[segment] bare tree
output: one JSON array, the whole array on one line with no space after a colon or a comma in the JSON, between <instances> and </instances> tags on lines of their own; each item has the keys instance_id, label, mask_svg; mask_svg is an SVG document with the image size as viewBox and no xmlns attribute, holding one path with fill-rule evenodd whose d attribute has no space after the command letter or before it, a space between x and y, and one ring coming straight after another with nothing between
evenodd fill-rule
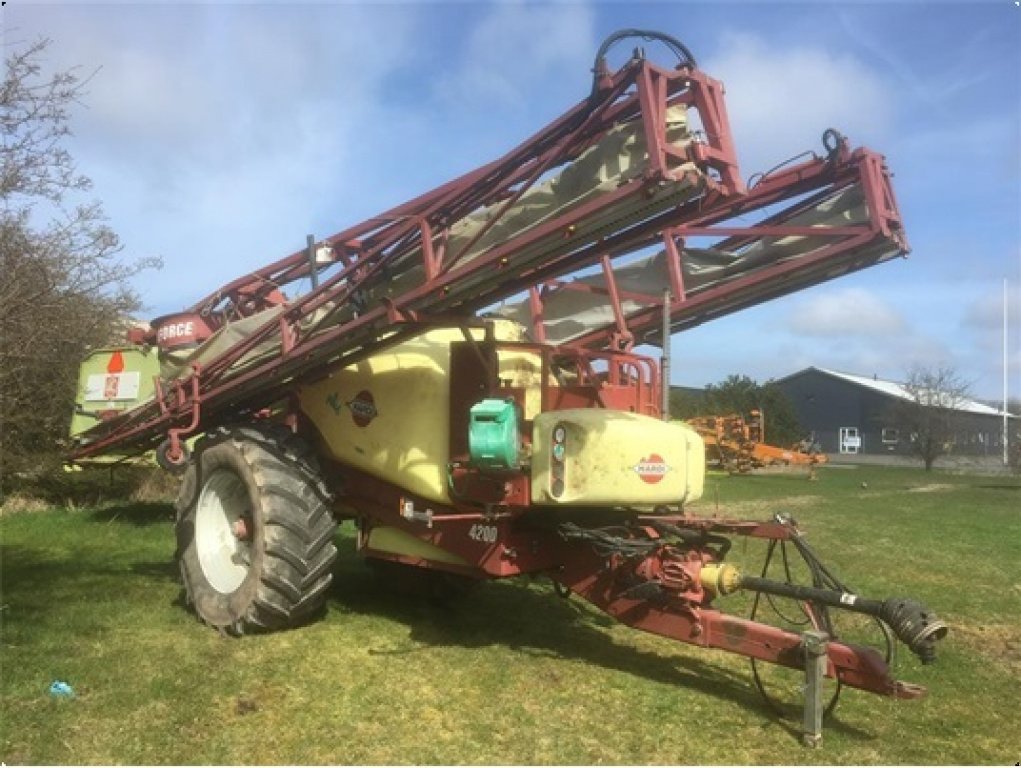
<instances>
[{"instance_id":1,"label":"bare tree","mask_svg":"<svg viewBox=\"0 0 1021 768\"><path fill-rule=\"evenodd\" d=\"M70 110L84 95L85 83L74 70L45 74L40 63L50 41L41 40L9 55L0 87L0 134L3 142L0 169L0 423L0 472L40 466L59 454L58 443L66 432L74 400L78 362L88 348L110 343L113 329L140 303L125 281L141 270L159 263L153 259L127 261L119 257L121 249L117 236L106 223L101 204L87 198L92 182L78 171L65 145L70 132Z\"/></svg>"},{"instance_id":2,"label":"bare tree","mask_svg":"<svg viewBox=\"0 0 1021 768\"><path fill-rule=\"evenodd\" d=\"M897 403L894 409L894 418L903 432L910 436L913 453L923 461L926 470L930 471L936 460L951 450L961 408L969 398L969 385L952 366L941 366L932 368L915 366L910 372L904 386L909 398Z\"/></svg>"}]
</instances>

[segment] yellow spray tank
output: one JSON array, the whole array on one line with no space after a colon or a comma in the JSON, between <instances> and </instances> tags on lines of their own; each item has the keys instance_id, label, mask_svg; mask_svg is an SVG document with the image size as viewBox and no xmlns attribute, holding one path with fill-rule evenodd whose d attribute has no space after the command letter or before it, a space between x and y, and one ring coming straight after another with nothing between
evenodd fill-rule
<instances>
[{"instance_id":1,"label":"yellow spray tank","mask_svg":"<svg viewBox=\"0 0 1021 768\"><path fill-rule=\"evenodd\" d=\"M519 392L524 406L518 413L523 424L531 426L531 446L520 445L521 467L531 473L531 504L558 506L654 506L698 499L703 491L704 447L696 432L682 424L664 422L646 415L602 408L577 408L539 412L542 399L542 361L539 352L512 345L524 339L523 329L516 322L493 320L495 341L513 343L498 350L497 375L503 390ZM428 501L451 504L448 470L452 447L451 420L452 388L456 373L451 366L451 345L465 341L461 329L438 329L425 332L358 363L335 370L324 379L300 390L300 408L318 428L330 457ZM504 429L506 421L496 422L499 401L480 409L479 405L492 402L479 391L474 398L475 429L481 425ZM482 342L484 330L472 329L474 341Z\"/></svg>"}]
</instances>

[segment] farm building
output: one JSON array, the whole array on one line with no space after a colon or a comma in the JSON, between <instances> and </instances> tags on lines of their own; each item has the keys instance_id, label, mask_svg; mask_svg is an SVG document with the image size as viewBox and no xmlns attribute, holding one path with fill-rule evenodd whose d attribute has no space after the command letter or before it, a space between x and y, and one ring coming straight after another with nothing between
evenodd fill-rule
<instances>
[{"instance_id":1,"label":"farm building","mask_svg":"<svg viewBox=\"0 0 1021 768\"><path fill-rule=\"evenodd\" d=\"M901 383L814 367L810 367L774 381L788 397L801 425L823 451L829 454L884 454L907 455L911 453L911 434L904 434L895 417L896 405L913 399ZM953 454L976 456L996 456L1002 454L1003 415L1000 410L972 400L962 400L954 410L953 433Z\"/></svg>"}]
</instances>

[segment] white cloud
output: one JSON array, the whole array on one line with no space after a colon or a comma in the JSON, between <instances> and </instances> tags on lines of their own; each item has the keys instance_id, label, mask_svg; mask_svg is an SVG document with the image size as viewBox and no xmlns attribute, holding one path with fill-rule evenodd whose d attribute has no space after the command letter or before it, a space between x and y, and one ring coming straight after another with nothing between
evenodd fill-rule
<instances>
[{"instance_id":1,"label":"white cloud","mask_svg":"<svg viewBox=\"0 0 1021 768\"><path fill-rule=\"evenodd\" d=\"M239 274L275 260L303 245L305 232L330 233L375 212L371 202L380 185L367 183L386 140L365 135L384 124L392 137L386 79L410 60L409 46L418 16L413 6L381 8L343 5L319 6L49 7L43 16L24 9L18 23L26 40L43 33L53 40L47 64L55 70L78 65L82 74L96 70L80 113L75 115L73 151L82 172L91 175L115 230L121 234L129 256L157 253L165 257L165 273L142 275L135 283L154 311L174 310Z\"/></svg>"},{"instance_id":2,"label":"white cloud","mask_svg":"<svg viewBox=\"0 0 1021 768\"><path fill-rule=\"evenodd\" d=\"M726 91L728 112L743 173L747 177L806 150L822 151L821 136L825 129L832 127L847 135L855 146L883 138L891 121L894 98L880 75L855 57L809 45L777 47L752 34L728 32L722 36L718 52L701 63L703 69L723 81Z\"/></svg>"},{"instance_id":3,"label":"white cloud","mask_svg":"<svg viewBox=\"0 0 1021 768\"><path fill-rule=\"evenodd\" d=\"M993 29L987 26L976 30L970 29L956 36L954 55L946 58L938 78L932 78L930 73L926 71L927 65L914 57L906 55L900 46L884 46L879 43L873 31L866 31L868 24L858 24L858 13L852 14L846 9L838 9L836 15L842 29L854 42L871 56L883 63L886 70L899 81L898 92L908 94L927 108L940 109L953 99L972 90L981 83L992 76L989 70L982 71L974 65L974 61L993 37Z\"/></svg>"},{"instance_id":4,"label":"white cloud","mask_svg":"<svg viewBox=\"0 0 1021 768\"><path fill-rule=\"evenodd\" d=\"M816 294L791 304L785 323L789 330L800 335L840 338L859 337L877 337L882 338L905 332L907 326L903 317L895 308L875 294L859 287L851 287Z\"/></svg>"},{"instance_id":5,"label":"white cloud","mask_svg":"<svg viewBox=\"0 0 1021 768\"><path fill-rule=\"evenodd\" d=\"M1015 281L1008 285L1007 300L1005 305L1002 285L994 285L989 281L989 289L979 296L972 298L965 310L962 323L966 328L981 332L993 331L1001 335L1004 318L1004 312L1006 308L1008 321L1013 325L1021 322L1021 290Z\"/></svg>"},{"instance_id":6,"label":"white cloud","mask_svg":"<svg viewBox=\"0 0 1021 768\"><path fill-rule=\"evenodd\" d=\"M863 375L875 374L881 378L904 380L912 367L933 368L955 360L953 353L941 340L917 334L905 334L885 340L881 343L871 344L859 339L838 349L820 350L817 365Z\"/></svg>"},{"instance_id":7,"label":"white cloud","mask_svg":"<svg viewBox=\"0 0 1021 768\"><path fill-rule=\"evenodd\" d=\"M564 104L565 108L585 93L577 88L590 68L596 47L593 12L583 3L535 5L513 0L504 0L489 6L489 14L467 35L457 70L437 81L436 94L443 103L460 108L479 108L496 103L519 109L534 101L535 92L540 89L545 95L565 88L574 98Z\"/></svg>"},{"instance_id":8,"label":"white cloud","mask_svg":"<svg viewBox=\"0 0 1021 768\"><path fill-rule=\"evenodd\" d=\"M171 22L164 39L152 41L152 27L164 21L153 8L127 8L118 20L74 15L52 25L48 33L55 38L62 62L102 66L92 82L78 132L82 138L129 150L144 147L154 154L183 153L176 158L221 164L245 161L266 150L287 151L297 148L294 126L305 115L321 117L322 132L345 130L381 101L381 83L408 58L403 42L409 35L413 13L369 12L358 6L317 9L316 14L280 7L184 7L185 24ZM378 44L385 37L392 45Z\"/></svg>"},{"instance_id":9,"label":"white cloud","mask_svg":"<svg viewBox=\"0 0 1021 768\"><path fill-rule=\"evenodd\" d=\"M1002 285L991 280L986 290L973 297L964 308L961 323L963 334L970 342L967 346L973 369L986 380L1001 383L1003 374L1004 340L1003 332L1004 316L1004 301ZM1021 379L1021 291L1016 280L1012 280L1008 286L1006 319L1008 324L1006 354L1009 379L1008 386L1016 397Z\"/></svg>"},{"instance_id":10,"label":"white cloud","mask_svg":"<svg viewBox=\"0 0 1021 768\"><path fill-rule=\"evenodd\" d=\"M949 360L957 362L948 346L940 339L912 331L904 326L903 321L892 323L898 330L870 335L840 334L851 330L862 309L830 322L838 333L827 335L805 333L789 327L791 308L797 310L799 303L792 298L774 303L751 308L717 320L673 337L674 364L673 381L700 386L706 383L718 381L733 373L747 374L760 382L785 376L811 366L891 379L902 378L913 364L932 366ZM813 299L800 302L800 307L815 303ZM849 306L838 300L833 306ZM828 290L819 297L833 296Z\"/></svg>"},{"instance_id":11,"label":"white cloud","mask_svg":"<svg viewBox=\"0 0 1021 768\"><path fill-rule=\"evenodd\" d=\"M746 374L759 381L781 377L811 366L894 380L904 380L913 366L927 367L952 366L970 384L975 397L995 398L999 396L1002 378L1002 337L998 326L986 334L954 332L957 316L953 303L945 303L944 314L951 315L944 324L934 324L926 314L894 333L868 335L812 335L789 328L789 310L798 306L793 298L790 307L783 300L742 311L675 336L673 342L673 382L697 386L720 381L732 373ZM1013 340L1009 351L1010 391L1014 395L1021 391L1021 326L1020 322L1011 332ZM857 311L852 317L843 319L843 325L850 327L858 316ZM929 285L913 287L913 293L927 293ZM820 286L810 291L827 290Z\"/></svg>"},{"instance_id":12,"label":"white cloud","mask_svg":"<svg viewBox=\"0 0 1021 768\"><path fill-rule=\"evenodd\" d=\"M75 124L73 152L131 255L162 254L167 265L161 275L143 275L134 282L155 313L174 310L239 274L279 258L303 245L305 233L328 235L389 207L504 151L541 124L551 101L558 113L582 94L594 50L592 13L586 5L533 6L515 1L484 7L474 25L463 24L458 46L432 61L434 41L423 47L425 13L415 4L387 6L348 4L315 6L217 5L93 7L58 6L46 15L23 9L20 23L29 39L39 32L52 38L52 68L80 65L83 72L97 71ZM447 72L438 87L421 70L425 58L432 72ZM465 127L466 111L484 126Z\"/></svg>"},{"instance_id":13,"label":"white cloud","mask_svg":"<svg viewBox=\"0 0 1021 768\"><path fill-rule=\"evenodd\" d=\"M1021 162L1021 143L1018 139L1021 128L1016 116L981 116L973 119L944 107L944 115L890 140L884 150L902 173L898 173L898 188L911 189L921 192L932 187L934 174L959 183L946 185L950 193L945 204L949 210L968 199L980 200L984 206L995 206L1001 202L1015 210L1019 196L1017 170ZM987 181L983 186L964 184L958 182L980 177ZM990 195L990 185L995 185L996 196Z\"/></svg>"}]
</instances>

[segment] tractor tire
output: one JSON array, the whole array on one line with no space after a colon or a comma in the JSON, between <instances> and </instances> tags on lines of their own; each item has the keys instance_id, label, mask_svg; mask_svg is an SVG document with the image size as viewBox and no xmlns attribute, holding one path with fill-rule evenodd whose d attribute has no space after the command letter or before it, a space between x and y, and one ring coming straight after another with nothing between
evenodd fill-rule
<instances>
[{"instance_id":1,"label":"tractor tire","mask_svg":"<svg viewBox=\"0 0 1021 768\"><path fill-rule=\"evenodd\" d=\"M320 477L317 464L306 443L283 427L221 429L201 441L183 479L177 502L177 556L188 602L203 622L231 635L293 627L308 620L324 607L337 553L333 538L337 527L329 506L330 495Z\"/></svg>"}]
</instances>

